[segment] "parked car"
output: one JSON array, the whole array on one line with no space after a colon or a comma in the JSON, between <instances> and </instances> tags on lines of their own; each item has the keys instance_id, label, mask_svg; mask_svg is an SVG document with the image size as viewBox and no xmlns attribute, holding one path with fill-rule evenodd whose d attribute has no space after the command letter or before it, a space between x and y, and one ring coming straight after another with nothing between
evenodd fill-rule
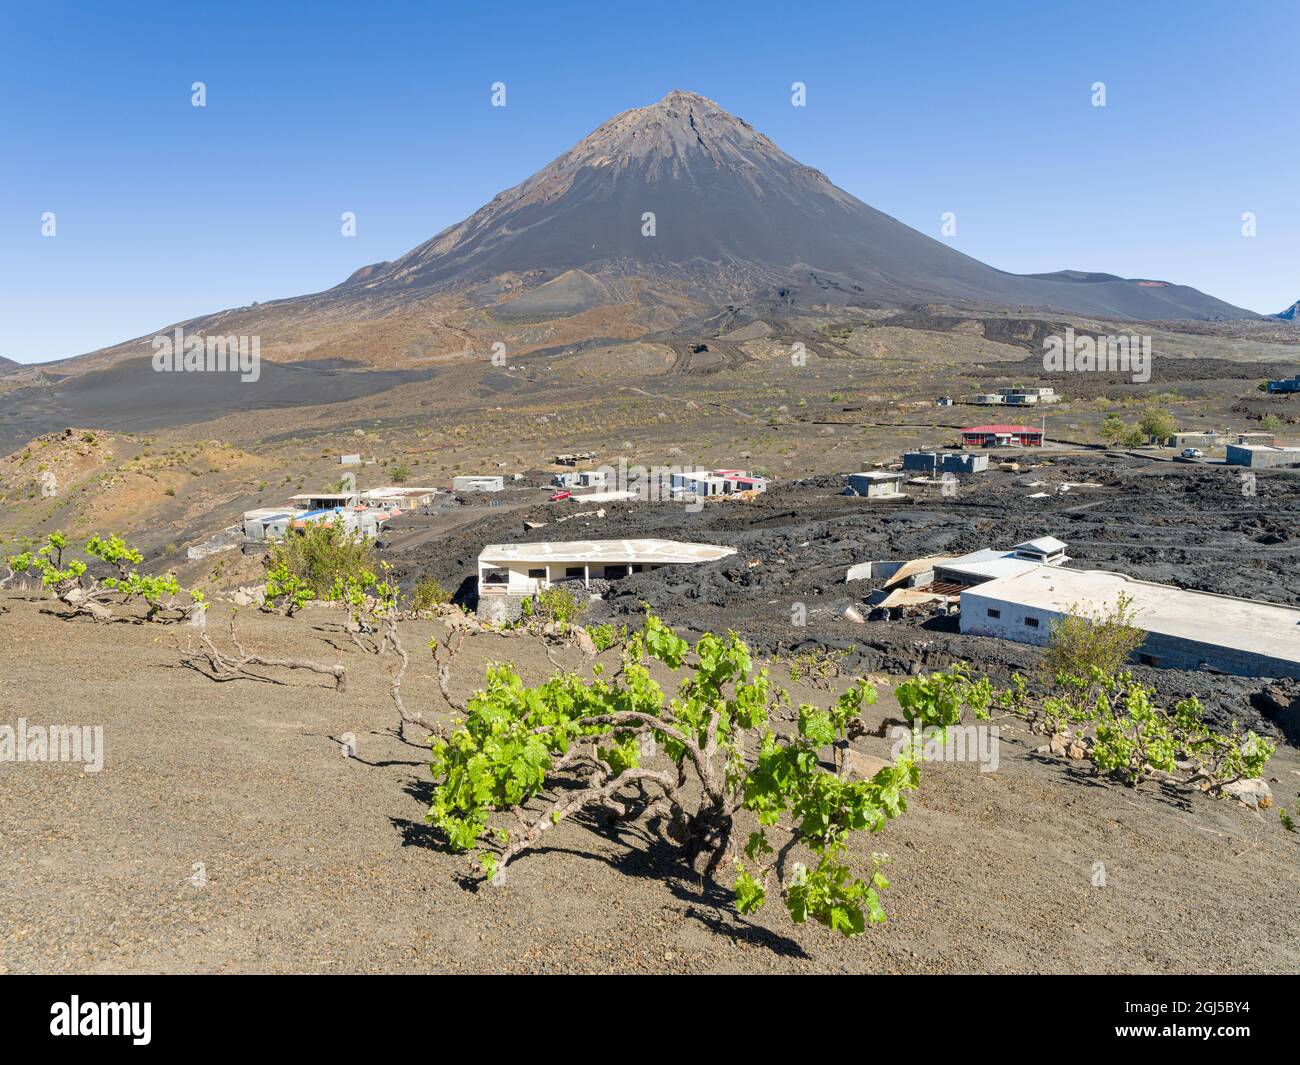
<instances>
[{"instance_id":1,"label":"parked car","mask_svg":"<svg viewBox=\"0 0 1300 1065\"><path fill-rule=\"evenodd\" d=\"M569 498L573 495L571 490L561 490L554 493L548 500L552 502L564 500Z\"/></svg>"},{"instance_id":2,"label":"parked car","mask_svg":"<svg viewBox=\"0 0 1300 1065\"><path fill-rule=\"evenodd\" d=\"M1204 454L1201 449L1193 447L1185 447L1181 453L1182 457L1190 459L1197 458L1203 458Z\"/></svg>"}]
</instances>

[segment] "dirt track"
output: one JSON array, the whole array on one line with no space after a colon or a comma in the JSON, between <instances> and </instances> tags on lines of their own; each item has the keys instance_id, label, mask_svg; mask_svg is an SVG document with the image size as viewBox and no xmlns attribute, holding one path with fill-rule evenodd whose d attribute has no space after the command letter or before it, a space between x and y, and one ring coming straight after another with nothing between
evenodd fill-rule
<instances>
[{"instance_id":1,"label":"dirt track","mask_svg":"<svg viewBox=\"0 0 1300 1065\"><path fill-rule=\"evenodd\" d=\"M464 880L465 859L447 853L421 822L430 786L422 751L395 740L384 672L334 632L335 612L312 609L293 622L242 614L240 626L250 646L333 661L339 641L352 690L340 695L314 677L286 676L287 684L215 683L178 665L170 628L60 620L33 601L0 597L0 721L103 724L106 737L105 769L89 775L76 766L0 763L0 971L114 971L823 972L1188 971L1295 972L1300 965L1296 837L1282 832L1274 810L1258 816L1235 803L1099 784L1073 764L1032 755L1039 738L1004 731L1000 769L983 775L972 765L927 765L910 813L856 848L890 852L889 924L846 942L819 928L795 928L773 902L754 921L736 916L725 898L704 895L635 827L619 831L565 823L546 846L512 866L505 888L476 890ZM534 681L551 667L533 642L486 635L469 638L453 686L460 692L477 683L488 659L510 657ZM404 685L410 706L440 706L423 643L432 626L416 624L402 630L416 661ZM1277 800L1291 804L1300 786L1300 759L1284 748L1268 769ZM357 759L342 758L338 738L350 730L357 738ZM206 886L192 885L194 862L204 863ZM1105 865L1106 886L1092 886L1097 861ZM866 749L885 754L885 740L869 740ZM224 609L215 607L213 629L224 626ZM795 698L827 698L796 687ZM887 693L874 716L892 711Z\"/></svg>"}]
</instances>

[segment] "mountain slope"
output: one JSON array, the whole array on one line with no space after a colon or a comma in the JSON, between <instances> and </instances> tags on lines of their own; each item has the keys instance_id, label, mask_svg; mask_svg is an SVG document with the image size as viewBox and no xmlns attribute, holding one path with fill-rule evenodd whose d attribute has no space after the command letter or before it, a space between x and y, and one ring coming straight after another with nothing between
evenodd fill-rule
<instances>
[{"instance_id":1,"label":"mountain slope","mask_svg":"<svg viewBox=\"0 0 1300 1065\"><path fill-rule=\"evenodd\" d=\"M361 271L342 290L381 293L447 288L482 281L504 273L538 273L543 280L571 270L614 277L642 276L682 282L697 295L722 301L789 287L816 287L818 302L827 302L826 290L840 289L847 298L885 302L968 301L1037 307L1130 319L1258 316L1185 286L1077 272L1020 276L994 269L908 227L839 189L818 171L798 163L752 127L698 94L674 91L655 104L619 114L528 180L502 193L468 219L449 228L392 263ZM654 236L643 234L646 212L654 213Z\"/></svg>"},{"instance_id":2,"label":"mountain slope","mask_svg":"<svg viewBox=\"0 0 1300 1065\"><path fill-rule=\"evenodd\" d=\"M588 342L592 337L631 340L651 334L690 335L718 316L778 317L791 307L944 305L1072 314L1117 321L1261 317L1186 286L1077 271L1020 276L995 269L905 225L838 188L818 171L797 162L751 126L700 95L675 90L656 103L619 114L527 180L499 194L473 215L392 261L365 265L333 289L154 327L160 333L182 324L187 332L258 335L268 360L345 359L394 368L466 352L501 338L507 324L521 331L508 336L512 351ZM152 333L49 366L60 373L78 374L149 354ZM536 321L548 323L541 341L525 333Z\"/></svg>"}]
</instances>

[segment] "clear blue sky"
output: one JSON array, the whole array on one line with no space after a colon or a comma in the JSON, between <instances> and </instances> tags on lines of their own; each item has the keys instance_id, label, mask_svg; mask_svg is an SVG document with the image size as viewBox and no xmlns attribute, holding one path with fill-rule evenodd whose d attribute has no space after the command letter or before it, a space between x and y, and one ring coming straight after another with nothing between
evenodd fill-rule
<instances>
[{"instance_id":1,"label":"clear blue sky","mask_svg":"<svg viewBox=\"0 0 1300 1065\"><path fill-rule=\"evenodd\" d=\"M608 117L682 87L711 97L862 200L937 238L943 211L957 213L956 248L1016 273L1076 268L1184 282L1255 311L1276 312L1300 297L1300 73L1293 3L832 3L516 2L332 3L7 3L0 7L0 354L26 363L77 354L209 311L329 288L364 263L394 258L538 169ZM507 83L508 107L490 107L490 84ZM790 106L791 82L807 83L807 107ZM341 212L357 213L357 237L340 236ZM192 82L207 83L207 108L191 107ZM1092 82L1105 81L1108 107L1090 106ZM1257 214L1258 236L1241 236L1242 212ZM57 237L41 237L41 215L56 212Z\"/></svg>"}]
</instances>

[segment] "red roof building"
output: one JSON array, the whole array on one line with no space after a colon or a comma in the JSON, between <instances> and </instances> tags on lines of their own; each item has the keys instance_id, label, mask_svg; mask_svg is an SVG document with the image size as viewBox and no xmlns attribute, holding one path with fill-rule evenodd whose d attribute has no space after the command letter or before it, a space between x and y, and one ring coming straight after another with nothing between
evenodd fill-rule
<instances>
[{"instance_id":1,"label":"red roof building","mask_svg":"<svg viewBox=\"0 0 1300 1065\"><path fill-rule=\"evenodd\" d=\"M1041 447L1043 443L1043 430L1035 427L1005 424L994 424L961 429L962 447Z\"/></svg>"}]
</instances>

